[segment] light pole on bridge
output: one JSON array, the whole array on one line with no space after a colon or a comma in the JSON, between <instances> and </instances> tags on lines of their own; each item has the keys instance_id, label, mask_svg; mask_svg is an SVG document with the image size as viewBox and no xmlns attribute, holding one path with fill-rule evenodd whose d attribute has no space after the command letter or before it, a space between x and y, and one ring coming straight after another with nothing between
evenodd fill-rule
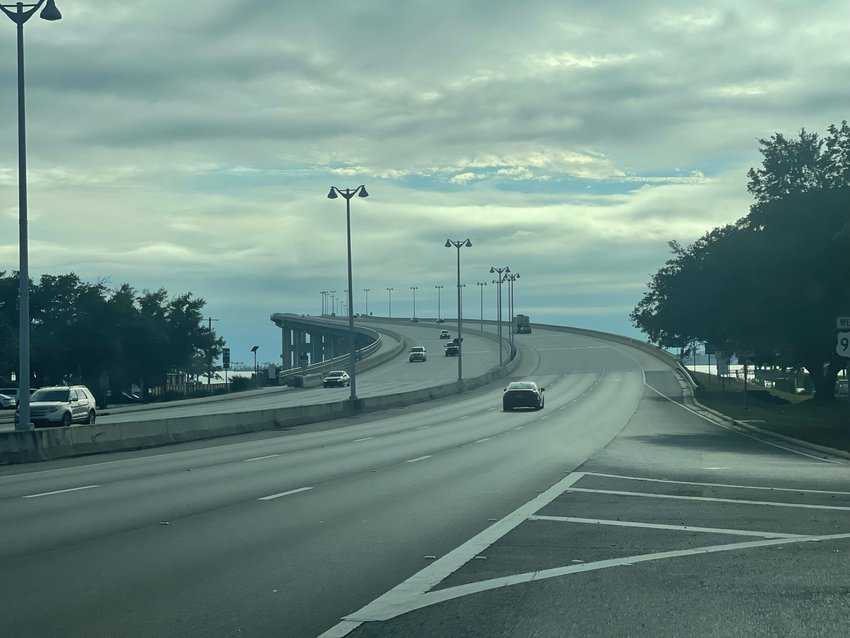
<instances>
[{"instance_id":1,"label":"light pole on bridge","mask_svg":"<svg viewBox=\"0 0 850 638\"><path fill-rule=\"evenodd\" d=\"M458 381L462 381L462 360L463 356L462 319L462 288L460 274L461 274L460 261L460 253L462 247L472 247L471 241L468 239L460 241L447 239L445 243L445 247L450 248L454 247L457 251L457 321L458 325L457 332L458 356Z\"/></svg>"},{"instance_id":2,"label":"light pole on bridge","mask_svg":"<svg viewBox=\"0 0 850 638\"><path fill-rule=\"evenodd\" d=\"M386 290L388 294L388 318L392 319L392 314L391 312L392 308L391 304L392 298L392 293L395 289L392 287L387 287Z\"/></svg>"},{"instance_id":3,"label":"light pole on bridge","mask_svg":"<svg viewBox=\"0 0 850 638\"><path fill-rule=\"evenodd\" d=\"M328 199L335 199L341 196L346 200L347 253L348 301L349 352L350 356L350 399L353 403L357 399L356 390L356 342L353 319L353 292L351 226L350 201L355 196L365 198L369 196L364 184L352 189L340 189L332 185L327 195Z\"/></svg>"},{"instance_id":4,"label":"light pole on bridge","mask_svg":"<svg viewBox=\"0 0 850 638\"><path fill-rule=\"evenodd\" d=\"M502 336L503 332L502 323L502 294L501 290L502 284L507 280L507 276L511 273L510 268L506 266L499 268L492 266L489 273L497 275L497 279L494 279L492 283L497 284L497 328L499 343L499 359L500 367L503 363L503 359Z\"/></svg>"},{"instance_id":5,"label":"light pole on bridge","mask_svg":"<svg viewBox=\"0 0 850 638\"><path fill-rule=\"evenodd\" d=\"M417 286L411 286L410 289L412 291L413 297L413 301L412 320L416 321L416 291L420 288Z\"/></svg>"},{"instance_id":6,"label":"light pole on bridge","mask_svg":"<svg viewBox=\"0 0 850 638\"><path fill-rule=\"evenodd\" d=\"M487 285L487 282L476 282L476 284L479 288L480 292L480 328L482 335L484 331L483 316L483 297L484 289Z\"/></svg>"}]
</instances>

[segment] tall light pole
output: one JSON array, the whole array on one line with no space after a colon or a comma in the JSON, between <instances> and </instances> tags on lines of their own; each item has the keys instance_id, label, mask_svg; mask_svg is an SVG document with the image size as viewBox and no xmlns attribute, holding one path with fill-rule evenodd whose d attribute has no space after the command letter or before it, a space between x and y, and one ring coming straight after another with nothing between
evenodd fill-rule
<instances>
[{"instance_id":1,"label":"tall light pole","mask_svg":"<svg viewBox=\"0 0 850 638\"><path fill-rule=\"evenodd\" d=\"M335 199L340 195L346 199L347 244L348 308L350 367L350 399L353 403L357 399L356 390L356 340L354 331L353 312L352 252L351 243L350 200L355 196L365 198L369 196L364 184L352 189L348 188L342 189L332 186L326 196L330 199Z\"/></svg>"},{"instance_id":2,"label":"tall light pole","mask_svg":"<svg viewBox=\"0 0 850 638\"><path fill-rule=\"evenodd\" d=\"M493 280L493 284L497 284L497 328L499 343L499 357L500 367L503 363L502 335L503 333L502 324L502 297L501 288L502 284L510 273L510 268L507 266L500 268L492 266L489 273L497 275L497 279Z\"/></svg>"},{"instance_id":3,"label":"tall light pole","mask_svg":"<svg viewBox=\"0 0 850 638\"><path fill-rule=\"evenodd\" d=\"M510 329L510 342L513 346L514 340L514 282L520 278L519 273L511 273L506 278L509 285L508 305L509 309Z\"/></svg>"},{"instance_id":4,"label":"tall light pole","mask_svg":"<svg viewBox=\"0 0 850 638\"><path fill-rule=\"evenodd\" d=\"M331 297L331 316L336 316L336 290L330 290L332 291L328 291L328 293Z\"/></svg>"},{"instance_id":5,"label":"tall light pole","mask_svg":"<svg viewBox=\"0 0 850 638\"><path fill-rule=\"evenodd\" d=\"M460 272L460 252L462 247L472 247L471 241L468 239L461 241L446 239L445 247L450 248L454 247L457 251L457 318L458 324L457 333L458 355L458 381L462 381L462 357L463 353L462 338L462 294Z\"/></svg>"},{"instance_id":6,"label":"tall light pole","mask_svg":"<svg viewBox=\"0 0 850 638\"><path fill-rule=\"evenodd\" d=\"M395 289L391 287L387 287L386 290L388 294L388 316L391 320L392 316L391 309L392 293Z\"/></svg>"},{"instance_id":7,"label":"tall light pole","mask_svg":"<svg viewBox=\"0 0 850 638\"><path fill-rule=\"evenodd\" d=\"M18 151L19 221L19 336L18 397L19 415L15 426L16 430L30 430L30 319L29 292L28 227L27 192L26 130L23 25L41 8L40 17L48 21L57 21L62 17L53 0L39 0L32 4L25 5L21 2L7 5L0 4L0 9L16 24L17 38Z\"/></svg>"},{"instance_id":8,"label":"tall light pole","mask_svg":"<svg viewBox=\"0 0 850 638\"><path fill-rule=\"evenodd\" d=\"M323 290L319 292L321 293L322 299L321 315L323 318L326 314L327 296L328 292L327 290Z\"/></svg>"},{"instance_id":9,"label":"tall light pole","mask_svg":"<svg viewBox=\"0 0 850 638\"><path fill-rule=\"evenodd\" d=\"M250 349L253 354L254 362L254 373L255 383L259 385L259 379L257 363L257 353L259 346L255 345Z\"/></svg>"},{"instance_id":10,"label":"tall light pole","mask_svg":"<svg viewBox=\"0 0 850 638\"><path fill-rule=\"evenodd\" d=\"M476 282L476 284L479 288L480 292L480 326L482 335L484 331L483 316L483 299L484 287L487 286L487 282Z\"/></svg>"},{"instance_id":11,"label":"tall light pole","mask_svg":"<svg viewBox=\"0 0 850 638\"><path fill-rule=\"evenodd\" d=\"M365 288L363 289L365 296L365 314L368 318L369 315L368 304L368 293L369 293L371 289L369 288Z\"/></svg>"},{"instance_id":12,"label":"tall light pole","mask_svg":"<svg viewBox=\"0 0 850 638\"><path fill-rule=\"evenodd\" d=\"M348 295L348 290L344 290L343 293L344 297L341 305L341 309L345 309L346 301L345 302L346 296L347 296L350 301L350 295ZM349 300L348 306L348 312L351 313L352 311L350 304ZM344 312L342 316L346 316Z\"/></svg>"},{"instance_id":13,"label":"tall light pole","mask_svg":"<svg viewBox=\"0 0 850 638\"><path fill-rule=\"evenodd\" d=\"M435 285L435 289L437 290L438 302L438 311L437 316L438 324L441 320L441 290L445 287L442 285Z\"/></svg>"},{"instance_id":14,"label":"tall light pole","mask_svg":"<svg viewBox=\"0 0 850 638\"><path fill-rule=\"evenodd\" d=\"M413 310L412 319L416 321L416 291L420 288L417 286L411 286L410 289L412 291L413 297Z\"/></svg>"}]
</instances>

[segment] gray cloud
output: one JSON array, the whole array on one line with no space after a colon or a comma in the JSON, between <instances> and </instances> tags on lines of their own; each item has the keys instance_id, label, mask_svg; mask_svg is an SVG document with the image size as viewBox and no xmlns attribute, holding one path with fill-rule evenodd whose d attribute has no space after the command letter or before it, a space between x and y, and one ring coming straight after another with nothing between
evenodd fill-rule
<instances>
[{"instance_id":1,"label":"gray cloud","mask_svg":"<svg viewBox=\"0 0 850 638\"><path fill-rule=\"evenodd\" d=\"M522 301L544 318L628 329L623 310L635 302L648 275L667 257L667 239L691 240L712 226L734 220L746 211L745 168L758 161L756 140L777 130L819 129L846 116L850 90L850 62L843 52L850 34L850 6L836 1L755 3L720 0L699 5L651 1L415 2L205 2L192 8L160 0L116 3L77 2L60 4L66 19L53 25L36 20L26 26L33 268L38 272L63 269L149 287L191 288L206 297L235 340L267 339L267 350L275 346L265 317L274 310L316 311L320 288L345 288L342 207L323 198L329 182L367 182L374 197L354 203L356 287L396 285L401 305L409 285L451 281L453 265L441 243L447 235L474 239L464 263L470 280L486 278L490 263L510 263L523 272ZM17 264L14 36L10 22L0 45L0 188L0 270Z\"/></svg>"}]
</instances>

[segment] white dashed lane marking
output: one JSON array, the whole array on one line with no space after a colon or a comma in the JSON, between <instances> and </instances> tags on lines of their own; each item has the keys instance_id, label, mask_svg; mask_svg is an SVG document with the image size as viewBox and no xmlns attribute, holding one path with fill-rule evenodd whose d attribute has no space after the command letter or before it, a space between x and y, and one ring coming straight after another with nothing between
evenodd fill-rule
<instances>
[{"instance_id":1,"label":"white dashed lane marking","mask_svg":"<svg viewBox=\"0 0 850 638\"><path fill-rule=\"evenodd\" d=\"M431 458L432 455L424 455L426 456L422 456L411 459L409 459L405 462L409 463L413 463L417 462Z\"/></svg>"},{"instance_id":2,"label":"white dashed lane marking","mask_svg":"<svg viewBox=\"0 0 850 638\"><path fill-rule=\"evenodd\" d=\"M21 498L31 499L36 498L79 491L92 489L100 487L99 485L88 485L71 488L63 489L45 492L27 495L25 495Z\"/></svg>"},{"instance_id":3,"label":"white dashed lane marking","mask_svg":"<svg viewBox=\"0 0 850 638\"><path fill-rule=\"evenodd\" d=\"M313 486L309 486L291 490L262 497L258 498L258 500L263 501L267 501L272 500L286 496L308 491L313 489Z\"/></svg>"}]
</instances>

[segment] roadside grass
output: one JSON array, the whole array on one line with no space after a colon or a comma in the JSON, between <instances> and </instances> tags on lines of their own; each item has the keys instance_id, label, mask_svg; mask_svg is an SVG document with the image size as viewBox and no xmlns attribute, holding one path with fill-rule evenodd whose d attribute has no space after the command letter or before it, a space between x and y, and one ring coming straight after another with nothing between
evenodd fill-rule
<instances>
[{"instance_id":1,"label":"roadside grass","mask_svg":"<svg viewBox=\"0 0 850 638\"><path fill-rule=\"evenodd\" d=\"M845 399L838 399L832 404L819 404L809 396L764 389L760 386L748 385L748 392L745 396L743 381L725 378L725 389L715 375L709 379L707 373L691 373L699 385L696 391L696 397L703 404L736 419L766 430L814 443L850 452L850 403Z\"/></svg>"}]
</instances>

